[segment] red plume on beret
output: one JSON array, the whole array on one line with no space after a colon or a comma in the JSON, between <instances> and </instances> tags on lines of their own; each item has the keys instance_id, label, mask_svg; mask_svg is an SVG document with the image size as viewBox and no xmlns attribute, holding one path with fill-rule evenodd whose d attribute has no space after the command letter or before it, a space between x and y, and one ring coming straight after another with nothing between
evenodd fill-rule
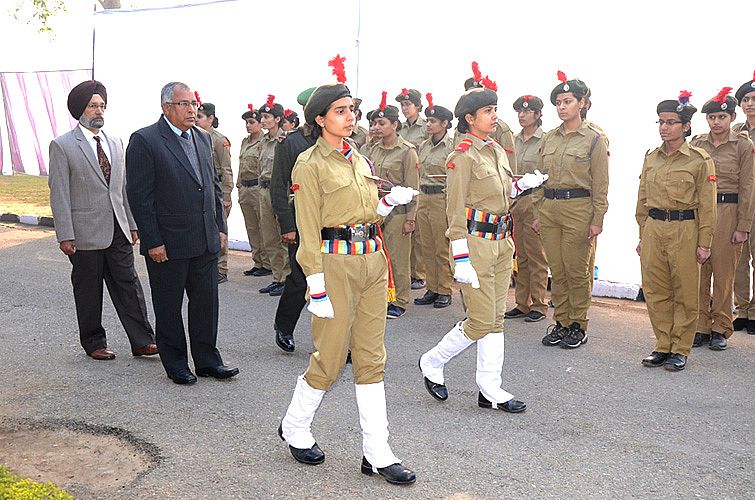
<instances>
[{"instance_id":1,"label":"red plume on beret","mask_svg":"<svg viewBox=\"0 0 755 500\"><path fill-rule=\"evenodd\" d=\"M478 62L474 61L472 63L473 78L475 82L480 82L482 79L482 75L479 69L479 65Z\"/></svg>"},{"instance_id":2,"label":"red plume on beret","mask_svg":"<svg viewBox=\"0 0 755 500\"><path fill-rule=\"evenodd\" d=\"M283 114L284 118L288 118L294 113L293 111L289 109L285 109Z\"/></svg>"},{"instance_id":3,"label":"red plume on beret","mask_svg":"<svg viewBox=\"0 0 755 500\"><path fill-rule=\"evenodd\" d=\"M401 96L408 96L409 94L409 90L406 88L402 88L401 94L403 95Z\"/></svg>"},{"instance_id":4,"label":"red plume on beret","mask_svg":"<svg viewBox=\"0 0 755 500\"><path fill-rule=\"evenodd\" d=\"M433 98L432 93L426 93L426 98L428 102L428 110L432 110L434 107Z\"/></svg>"},{"instance_id":5,"label":"red plume on beret","mask_svg":"<svg viewBox=\"0 0 755 500\"><path fill-rule=\"evenodd\" d=\"M566 83L568 79L567 78L564 72L560 70L558 70L557 75L557 77L561 82Z\"/></svg>"},{"instance_id":6,"label":"red plume on beret","mask_svg":"<svg viewBox=\"0 0 755 500\"><path fill-rule=\"evenodd\" d=\"M485 88L495 91L493 92L497 92L498 88L497 84L493 81L486 75L481 81L481 83Z\"/></svg>"},{"instance_id":7,"label":"red plume on beret","mask_svg":"<svg viewBox=\"0 0 755 500\"><path fill-rule=\"evenodd\" d=\"M340 84L344 84L347 80L345 72L345 68L344 63L346 58L339 55L338 53L335 57L328 61L328 65L332 67L332 74L336 76L337 82Z\"/></svg>"},{"instance_id":8,"label":"red plume on beret","mask_svg":"<svg viewBox=\"0 0 755 500\"><path fill-rule=\"evenodd\" d=\"M686 90L682 90L679 95L678 100L680 104L685 105L689 102L689 99L692 95L692 93Z\"/></svg>"},{"instance_id":9,"label":"red plume on beret","mask_svg":"<svg viewBox=\"0 0 755 500\"><path fill-rule=\"evenodd\" d=\"M197 91L195 91L194 94L196 100L201 107L202 103L202 102L199 95Z\"/></svg>"},{"instance_id":10,"label":"red plume on beret","mask_svg":"<svg viewBox=\"0 0 755 500\"><path fill-rule=\"evenodd\" d=\"M266 103L266 107L271 108L275 105L275 96L271 94L269 94Z\"/></svg>"},{"instance_id":11,"label":"red plume on beret","mask_svg":"<svg viewBox=\"0 0 755 500\"><path fill-rule=\"evenodd\" d=\"M523 100L527 102L532 98L534 97L531 95L524 95L523 98Z\"/></svg>"},{"instance_id":12,"label":"red plume on beret","mask_svg":"<svg viewBox=\"0 0 755 500\"><path fill-rule=\"evenodd\" d=\"M732 88L733 87L724 87L719 92L712 100L715 102L717 102L722 104L726 102L726 99L727 95L731 92Z\"/></svg>"},{"instance_id":13,"label":"red plume on beret","mask_svg":"<svg viewBox=\"0 0 755 500\"><path fill-rule=\"evenodd\" d=\"M378 108L380 111L384 111L386 109L387 103L387 91L383 91L381 100L380 104Z\"/></svg>"},{"instance_id":14,"label":"red plume on beret","mask_svg":"<svg viewBox=\"0 0 755 500\"><path fill-rule=\"evenodd\" d=\"M248 104L248 108L251 112L255 112L255 110L252 103L250 103Z\"/></svg>"}]
</instances>

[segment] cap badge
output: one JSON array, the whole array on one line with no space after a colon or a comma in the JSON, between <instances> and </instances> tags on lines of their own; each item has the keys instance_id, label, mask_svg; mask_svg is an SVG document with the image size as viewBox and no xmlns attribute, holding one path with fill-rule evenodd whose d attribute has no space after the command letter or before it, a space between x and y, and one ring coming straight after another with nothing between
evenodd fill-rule
<instances>
[{"instance_id":1,"label":"cap badge","mask_svg":"<svg viewBox=\"0 0 755 500\"><path fill-rule=\"evenodd\" d=\"M528 108L529 107L529 103L526 101L525 100L522 104L523 109L524 108Z\"/></svg>"},{"instance_id":2,"label":"cap badge","mask_svg":"<svg viewBox=\"0 0 755 500\"><path fill-rule=\"evenodd\" d=\"M751 88L755 88L755 81L751 82L750 86Z\"/></svg>"},{"instance_id":3,"label":"cap badge","mask_svg":"<svg viewBox=\"0 0 755 500\"><path fill-rule=\"evenodd\" d=\"M720 107L722 111L723 110L726 110L728 107L727 103L725 102L723 103L722 103Z\"/></svg>"},{"instance_id":4,"label":"cap badge","mask_svg":"<svg viewBox=\"0 0 755 500\"><path fill-rule=\"evenodd\" d=\"M563 88L564 91L569 91L570 88L568 84L569 83L565 83L562 88Z\"/></svg>"}]
</instances>

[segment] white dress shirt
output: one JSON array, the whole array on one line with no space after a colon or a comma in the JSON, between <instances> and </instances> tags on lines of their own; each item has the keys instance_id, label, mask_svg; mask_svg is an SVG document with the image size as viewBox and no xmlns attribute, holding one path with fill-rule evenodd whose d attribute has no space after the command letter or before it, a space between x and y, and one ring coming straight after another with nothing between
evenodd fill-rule
<instances>
[{"instance_id":1,"label":"white dress shirt","mask_svg":"<svg viewBox=\"0 0 755 500\"><path fill-rule=\"evenodd\" d=\"M100 138L100 142L105 153L112 166L112 159L111 154L108 143L103 134L99 133L95 134L88 129L79 124L79 127L83 133L87 141L90 145L94 153L94 157L98 162L97 147L97 143L94 138L96 136Z\"/></svg>"}]
</instances>

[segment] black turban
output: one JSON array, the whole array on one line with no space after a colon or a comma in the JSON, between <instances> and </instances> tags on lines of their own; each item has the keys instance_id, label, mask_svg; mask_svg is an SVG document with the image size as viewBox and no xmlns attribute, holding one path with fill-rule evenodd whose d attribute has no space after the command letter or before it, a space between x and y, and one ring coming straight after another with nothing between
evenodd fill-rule
<instances>
[{"instance_id":1,"label":"black turban","mask_svg":"<svg viewBox=\"0 0 755 500\"><path fill-rule=\"evenodd\" d=\"M81 83L75 86L68 95L67 104L69 111L73 117L77 120L81 117L94 94L98 94L107 105L107 94L105 86L101 82L94 80L89 80Z\"/></svg>"}]
</instances>

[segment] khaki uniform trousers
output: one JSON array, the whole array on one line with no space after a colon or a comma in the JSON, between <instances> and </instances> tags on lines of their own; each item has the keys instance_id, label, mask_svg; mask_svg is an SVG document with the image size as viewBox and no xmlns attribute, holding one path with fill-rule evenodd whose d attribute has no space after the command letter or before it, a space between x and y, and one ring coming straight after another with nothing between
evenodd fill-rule
<instances>
[{"instance_id":1,"label":"khaki uniform trousers","mask_svg":"<svg viewBox=\"0 0 755 500\"><path fill-rule=\"evenodd\" d=\"M228 242L226 245L222 247L219 253L218 262L218 269L219 273L228 275ZM226 224L227 229L227 219L231 209L223 209L223 219Z\"/></svg>"},{"instance_id":2,"label":"khaki uniform trousers","mask_svg":"<svg viewBox=\"0 0 755 500\"><path fill-rule=\"evenodd\" d=\"M521 198L517 198L511 210L514 222L514 238L516 246L518 272L516 278L515 299L517 308L526 314L531 311L536 311L546 315L547 307L546 297L548 276L548 265L541 237L530 227L529 222L532 218L532 207L531 196L526 196Z\"/></svg>"},{"instance_id":3,"label":"khaki uniform trousers","mask_svg":"<svg viewBox=\"0 0 755 500\"><path fill-rule=\"evenodd\" d=\"M701 267L699 298L699 313L697 325L697 332L706 333L717 332L728 338L733 334L732 313L732 302L733 286L736 269L742 250L743 244L732 244L731 238L737 226L737 203L717 203L717 220L714 232L710 258ZM713 292L711 295L711 277L713 281Z\"/></svg>"},{"instance_id":4,"label":"khaki uniform trousers","mask_svg":"<svg viewBox=\"0 0 755 500\"><path fill-rule=\"evenodd\" d=\"M411 235L406 235L402 234L402 229L406 219L406 214L399 211L405 207L396 207L388 217L386 218L382 229L385 240L385 247L387 248L391 263L397 298L393 304L406 309L409 302L411 290L411 267L410 263L411 255Z\"/></svg>"},{"instance_id":5,"label":"khaki uniform trousers","mask_svg":"<svg viewBox=\"0 0 755 500\"><path fill-rule=\"evenodd\" d=\"M734 293L737 317L748 319L755 320L755 236L755 222L754 222L747 242L745 242L737 265L734 283ZM753 261L753 267L750 266L751 258Z\"/></svg>"},{"instance_id":6,"label":"khaki uniform trousers","mask_svg":"<svg viewBox=\"0 0 755 500\"><path fill-rule=\"evenodd\" d=\"M419 246L425 267L427 290L444 295L451 295L452 291L453 276L451 271L450 254L449 249L451 244L446 236L448 225L446 215L446 198L444 193L428 194L419 194L417 214L417 228L420 233ZM412 255L416 254L412 246Z\"/></svg>"},{"instance_id":7,"label":"khaki uniform trousers","mask_svg":"<svg viewBox=\"0 0 755 500\"><path fill-rule=\"evenodd\" d=\"M260 187L256 186L249 187L243 186L238 187L238 202L243 214L249 243L252 251L253 265L255 267L270 269L271 265L269 257L262 246L260 218L259 212L260 208L260 203L259 199Z\"/></svg>"},{"instance_id":8,"label":"khaki uniform trousers","mask_svg":"<svg viewBox=\"0 0 755 500\"><path fill-rule=\"evenodd\" d=\"M697 262L696 255L698 233L696 220L678 221L658 221L648 217L641 239L641 263L642 285L649 316L657 341L654 351L665 353L675 353L688 356L694 340L698 309L700 266Z\"/></svg>"},{"instance_id":9,"label":"khaki uniform trousers","mask_svg":"<svg viewBox=\"0 0 755 500\"><path fill-rule=\"evenodd\" d=\"M411 270L410 268L411 277L422 280L427 280L427 268L426 257L423 251L420 239L421 230L417 223L415 230L412 234L411 239L412 240L411 247Z\"/></svg>"},{"instance_id":10,"label":"khaki uniform trousers","mask_svg":"<svg viewBox=\"0 0 755 500\"><path fill-rule=\"evenodd\" d=\"M588 323L587 312L591 303L591 298L593 274L591 264L594 260L594 240L588 239L588 232L593 213L591 198L587 197L567 200L544 200L539 210L539 218L541 225L541 237L552 275L551 298L555 306L554 319L567 327L574 322L578 323L583 330L587 330Z\"/></svg>"},{"instance_id":11,"label":"khaki uniform trousers","mask_svg":"<svg viewBox=\"0 0 755 500\"><path fill-rule=\"evenodd\" d=\"M273 211L271 200L270 190L266 188L261 188L259 197L260 207L261 243L270 260L273 282L283 283L290 272L290 264L288 256L288 252L281 239L280 227Z\"/></svg>"},{"instance_id":12,"label":"khaki uniform trousers","mask_svg":"<svg viewBox=\"0 0 755 500\"><path fill-rule=\"evenodd\" d=\"M334 310L334 317L329 319L312 316L312 337L316 351L310 356L309 365L303 377L312 388L327 391L335 384L346 361L347 351L351 349L352 365L355 384L371 384L383 381L386 358L384 339L386 316L388 272L386 259L383 252L361 255L345 255L323 254L322 259L326 289Z\"/></svg>"},{"instance_id":13,"label":"khaki uniform trousers","mask_svg":"<svg viewBox=\"0 0 755 500\"><path fill-rule=\"evenodd\" d=\"M476 289L467 284L461 285L461 290L463 301L466 307L467 318L463 321L462 326L465 335L471 340L476 341L491 333L503 332L504 315L506 310L506 302L513 265L514 242L510 237L502 240L488 240L474 236L468 235L467 239L471 263L477 274L481 288Z\"/></svg>"}]
</instances>

